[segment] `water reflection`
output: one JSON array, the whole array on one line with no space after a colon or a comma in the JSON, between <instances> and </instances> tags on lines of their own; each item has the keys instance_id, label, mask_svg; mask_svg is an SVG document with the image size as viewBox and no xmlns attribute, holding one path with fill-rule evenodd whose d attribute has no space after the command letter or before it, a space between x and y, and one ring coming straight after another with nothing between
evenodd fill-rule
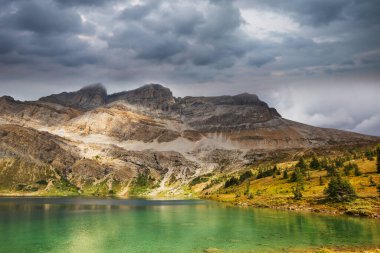
<instances>
[{"instance_id":1,"label":"water reflection","mask_svg":"<svg viewBox=\"0 0 380 253\"><path fill-rule=\"evenodd\" d=\"M0 199L0 244L5 252L115 252L201 252L208 248L218 248L226 252L251 252L278 251L284 249L299 247L309 247L325 245L380 245L380 221L345 217L334 217L310 214L299 214L273 210L230 207L212 202L194 200L170 201L99 199L67 198L69 199L51 198L22 199L16 198Z\"/></svg>"}]
</instances>

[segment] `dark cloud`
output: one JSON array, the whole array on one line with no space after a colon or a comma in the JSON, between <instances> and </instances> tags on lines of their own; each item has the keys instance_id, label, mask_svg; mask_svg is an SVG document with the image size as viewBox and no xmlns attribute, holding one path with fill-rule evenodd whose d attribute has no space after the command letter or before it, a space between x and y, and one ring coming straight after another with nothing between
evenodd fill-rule
<instances>
[{"instance_id":1,"label":"dark cloud","mask_svg":"<svg viewBox=\"0 0 380 253\"><path fill-rule=\"evenodd\" d=\"M65 10L61 10L51 2L35 2L31 1L29 2L23 2L18 6L16 11L8 14L7 16L3 17L1 22L7 27L17 30L34 32L43 35L53 33L61 34L70 33L77 33L84 32L90 27L86 27L82 22L80 16L76 13Z\"/></svg>"},{"instance_id":2,"label":"dark cloud","mask_svg":"<svg viewBox=\"0 0 380 253\"><path fill-rule=\"evenodd\" d=\"M122 50L133 57L151 62L158 62L175 66L178 71L178 65L195 66L207 66L217 69L223 69L232 67L238 59L244 56L256 42L241 31L241 27L244 22L238 8L228 1L198 2L203 5L201 9L189 2L173 1L171 4L151 1L146 3L125 8L118 17L120 27L107 39L109 47L113 49L117 48Z\"/></svg>"},{"instance_id":3,"label":"dark cloud","mask_svg":"<svg viewBox=\"0 0 380 253\"><path fill-rule=\"evenodd\" d=\"M313 96L303 101L311 90L318 98L328 87L343 87L347 81L353 79L364 88L378 91L380 76L380 4L378 0L296 0L292 1L262 0L146 0L134 1L104 0L0 0L0 86L3 94L21 94L20 97L34 98L56 91L79 88L82 84L102 82L118 91L147 82L162 82L190 92L206 94L240 93L246 91L264 94L271 104L279 107L283 115L306 123L343 128L364 132L375 133L380 130L376 125L380 116L376 111L367 108L376 107L369 93L359 99L367 100L368 106L362 108L358 105L347 110L341 110L349 101L340 99L343 93L338 91L331 92L337 99L330 97L327 103L313 102ZM271 94L282 91L287 100L272 99ZM25 82L31 87L26 93ZM345 95L352 96L361 89ZM292 87L291 93L283 87ZM311 80L323 80L320 84ZM326 81L331 86L322 86Z\"/></svg>"},{"instance_id":4,"label":"dark cloud","mask_svg":"<svg viewBox=\"0 0 380 253\"><path fill-rule=\"evenodd\" d=\"M162 3L159 1L154 1L156 2L152 2L149 4L140 4L132 6L125 8L119 16L120 19L123 20L139 20L145 17L149 14Z\"/></svg>"},{"instance_id":5,"label":"dark cloud","mask_svg":"<svg viewBox=\"0 0 380 253\"><path fill-rule=\"evenodd\" d=\"M264 8L271 11L280 12L286 13L303 25L317 26L327 25L335 21L342 20L346 18L344 14L345 9L350 8L353 3L353 0L312 0L306 1L300 0L286 1L266 0L268 1L252 0L240 0L241 4L246 7L257 8Z\"/></svg>"},{"instance_id":6,"label":"dark cloud","mask_svg":"<svg viewBox=\"0 0 380 253\"><path fill-rule=\"evenodd\" d=\"M81 35L90 35L94 32L92 26L82 21L80 16L76 11L62 10L53 2L49 1L21 1L16 4L8 4L8 11L4 11L0 18L0 55L0 64L34 64L30 67L39 67L46 64L60 64L64 66L79 66L85 64L92 64L98 61L98 55L91 51L87 43L76 36Z\"/></svg>"},{"instance_id":7,"label":"dark cloud","mask_svg":"<svg viewBox=\"0 0 380 253\"><path fill-rule=\"evenodd\" d=\"M275 57L269 56L253 56L248 59L248 64L252 66L254 66L258 68L263 66L264 65L275 61Z\"/></svg>"},{"instance_id":8,"label":"dark cloud","mask_svg":"<svg viewBox=\"0 0 380 253\"><path fill-rule=\"evenodd\" d=\"M114 2L114 0L53 0L58 3L62 6L70 7L87 6L103 6L112 2Z\"/></svg>"}]
</instances>

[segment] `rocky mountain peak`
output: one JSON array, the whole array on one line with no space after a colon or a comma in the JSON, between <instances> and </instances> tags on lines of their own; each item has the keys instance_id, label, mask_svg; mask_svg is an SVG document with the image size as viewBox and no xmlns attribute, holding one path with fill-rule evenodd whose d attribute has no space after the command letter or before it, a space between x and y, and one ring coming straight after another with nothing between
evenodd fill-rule
<instances>
[{"instance_id":1,"label":"rocky mountain peak","mask_svg":"<svg viewBox=\"0 0 380 253\"><path fill-rule=\"evenodd\" d=\"M134 90L129 91L129 93L134 95L135 96L143 99L147 99L157 97L167 98L169 99L173 98L173 95L170 89L163 86L159 84L148 84Z\"/></svg>"},{"instance_id":2,"label":"rocky mountain peak","mask_svg":"<svg viewBox=\"0 0 380 253\"><path fill-rule=\"evenodd\" d=\"M164 111L170 110L173 105L175 104L175 100L172 93L170 89L163 86L159 84L148 84L133 90L116 93L108 96L107 102L111 102L121 100L123 100L129 103L143 106L154 109L160 109Z\"/></svg>"},{"instance_id":3,"label":"rocky mountain peak","mask_svg":"<svg viewBox=\"0 0 380 253\"><path fill-rule=\"evenodd\" d=\"M1 98L0 96L0 101L11 102L15 102L14 98L10 96L2 96Z\"/></svg>"},{"instance_id":4,"label":"rocky mountain peak","mask_svg":"<svg viewBox=\"0 0 380 253\"><path fill-rule=\"evenodd\" d=\"M105 96L107 95L107 91L103 84L99 83L95 83L95 84L88 85L80 89L79 92L85 93L100 94Z\"/></svg>"},{"instance_id":5,"label":"rocky mountain peak","mask_svg":"<svg viewBox=\"0 0 380 253\"><path fill-rule=\"evenodd\" d=\"M83 88L78 91L72 92L64 92L59 94L55 94L45 97L40 98L39 101L59 104L64 106L71 107L84 110L90 110L103 105L106 104L107 94L106 90L102 84L93 84Z\"/></svg>"}]
</instances>

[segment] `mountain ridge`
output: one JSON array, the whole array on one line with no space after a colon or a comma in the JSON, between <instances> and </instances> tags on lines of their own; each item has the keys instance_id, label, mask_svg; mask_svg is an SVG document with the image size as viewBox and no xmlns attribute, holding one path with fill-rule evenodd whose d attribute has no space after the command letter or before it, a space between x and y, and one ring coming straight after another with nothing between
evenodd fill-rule
<instances>
[{"instance_id":1,"label":"mountain ridge","mask_svg":"<svg viewBox=\"0 0 380 253\"><path fill-rule=\"evenodd\" d=\"M0 181L6 182L13 168L19 176L25 173L28 177L21 176L6 184L9 189L34 189L45 192L56 190L60 187L75 193L102 194L128 194L130 182L140 182L140 177L144 177L144 194L182 194L191 180L207 173L230 173L243 169L249 164L257 164L274 159L286 159L301 152L333 152L338 149L370 145L380 142L380 137L370 136L333 129L315 127L282 118L275 108L271 108L256 95L245 93L232 96L192 97L175 98L169 88L156 84L149 84L133 90L120 92L108 95L105 86L96 83L74 92L65 92L44 97L36 101L21 102L6 96L0 97L0 148L0 163L9 164L0 168ZM54 163L47 158L56 153L58 157L72 157L72 161L61 159ZM35 183L42 180L49 182L49 187ZM33 149L41 150L41 156L33 155ZM15 136L10 142L7 136ZM17 165L20 160L23 165ZM59 147L51 143L58 143Z\"/></svg>"}]
</instances>

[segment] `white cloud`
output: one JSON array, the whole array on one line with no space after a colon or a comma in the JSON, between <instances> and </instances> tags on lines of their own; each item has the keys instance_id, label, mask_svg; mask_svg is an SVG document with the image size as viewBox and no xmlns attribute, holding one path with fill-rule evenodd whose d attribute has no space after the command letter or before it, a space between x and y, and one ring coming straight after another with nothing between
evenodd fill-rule
<instances>
[{"instance_id":1,"label":"white cloud","mask_svg":"<svg viewBox=\"0 0 380 253\"><path fill-rule=\"evenodd\" d=\"M241 9L241 14L246 22L244 30L253 37L260 39L264 39L271 40L277 42L282 42L281 38L273 35L277 33L284 34L293 34L299 31L300 26L287 16L272 12L260 10L260 11L253 9Z\"/></svg>"},{"instance_id":2,"label":"white cloud","mask_svg":"<svg viewBox=\"0 0 380 253\"><path fill-rule=\"evenodd\" d=\"M277 108L281 115L285 118L316 126L334 128L376 135L380 135L380 115L377 97L380 92L380 86L367 84L363 85L342 84L337 85L332 82L320 84L319 87L306 85L288 85L278 91L275 91L270 98L272 105Z\"/></svg>"},{"instance_id":3,"label":"white cloud","mask_svg":"<svg viewBox=\"0 0 380 253\"><path fill-rule=\"evenodd\" d=\"M353 130L357 132L369 134L377 136L380 136L380 114L372 116L369 118L364 120L357 125Z\"/></svg>"}]
</instances>

